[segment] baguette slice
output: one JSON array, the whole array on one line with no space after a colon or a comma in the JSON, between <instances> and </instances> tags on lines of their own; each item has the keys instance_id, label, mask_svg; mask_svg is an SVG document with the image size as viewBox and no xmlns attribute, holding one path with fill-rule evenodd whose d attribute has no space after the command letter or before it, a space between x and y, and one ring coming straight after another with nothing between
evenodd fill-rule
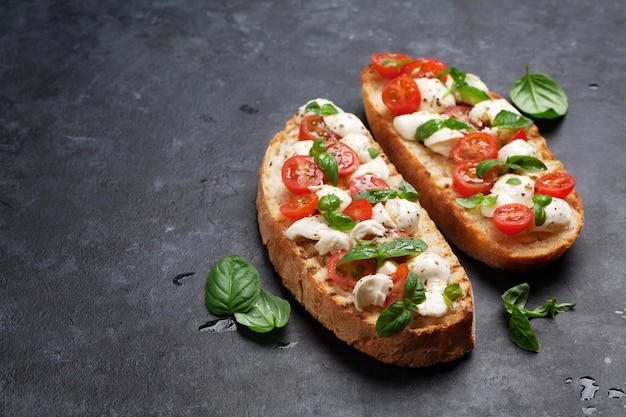
<instances>
[{"instance_id":1,"label":"baguette slice","mask_svg":"<svg viewBox=\"0 0 626 417\"><path fill-rule=\"evenodd\" d=\"M528 271L542 267L556 260L571 247L581 232L584 220L583 204L575 188L565 199L571 208L573 219L567 227L557 232L543 232L528 230L516 235L507 235L496 229L491 218L484 217L478 209L465 209L454 201L461 196L452 188L452 174L455 164L453 160L431 150L418 141L407 141L398 134L393 125L394 116L382 102L381 93L388 80L379 75L370 64L362 70L362 93L366 117L374 137L406 180L413 185L420 194L421 203L447 239L468 255L494 268L516 272ZM534 124L524 129L529 141L538 151L539 157L548 167L548 171L567 171L548 148L545 140ZM493 99L502 98L492 92L488 93ZM500 146L504 143L500 137Z\"/></svg>"},{"instance_id":2,"label":"baguette slice","mask_svg":"<svg viewBox=\"0 0 626 417\"><path fill-rule=\"evenodd\" d=\"M331 254L320 255L314 246L315 242L307 239L291 240L285 236L285 231L294 221L285 217L279 209L292 195L283 184L281 177L282 166L287 157L286 150L298 141L298 131L304 105L286 124L284 130L278 133L270 142L260 168L257 201L258 221L263 244L267 246L270 259L285 286L302 306L325 327L333 332L338 338L362 352L388 364L411 367L424 367L455 360L473 349L475 327L472 288L464 269L424 209L419 206L420 216L418 230L413 234L428 244L427 252L434 252L449 262L451 274L448 283L459 283L463 294L453 302L454 307L441 317L415 315L410 325L403 330L391 336L381 337L375 332L375 324L382 308L375 306L364 311L358 311L353 301L352 288L338 284L329 278L326 265ZM395 188L402 179L367 130L363 127L371 147L381 152L380 156L389 169L390 176L386 183Z\"/></svg>"}]
</instances>

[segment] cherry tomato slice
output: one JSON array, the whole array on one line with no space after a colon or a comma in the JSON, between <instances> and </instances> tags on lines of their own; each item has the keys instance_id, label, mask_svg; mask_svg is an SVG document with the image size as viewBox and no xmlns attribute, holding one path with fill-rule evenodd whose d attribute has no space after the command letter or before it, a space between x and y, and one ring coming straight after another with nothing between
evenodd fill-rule
<instances>
[{"instance_id":1,"label":"cherry tomato slice","mask_svg":"<svg viewBox=\"0 0 626 417\"><path fill-rule=\"evenodd\" d=\"M390 111L396 115L411 113L419 109L421 102L421 93L414 79L407 75L400 75L387 83L383 89L382 94L382 101Z\"/></svg>"},{"instance_id":2,"label":"cherry tomato slice","mask_svg":"<svg viewBox=\"0 0 626 417\"><path fill-rule=\"evenodd\" d=\"M531 224L534 218L534 215L532 210L522 204L516 203L501 205L494 212L493 219L495 227L504 233L512 235L520 233Z\"/></svg>"},{"instance_id":3,"label":"cherry tomato slice","mask_svg":"<svg viewBox=\"0 0 626 417\"><path fill-rule=\"evenodd\" d=\"M542 194L546 194L558 198L564 198L574 189L576 182L575 178L571 175L563 172L554 172L545 175L539 178L535 182L535 192Z\"/></svg>"},{"instance_id":4,"label":"cherry tomato slice","mask_svg":"<svg viewBox=\"0 0 626 417\"><path fill-rule=\"evenodd\" d=\"M343 213L355 221L361 221L371 219L373 215L373 208L371 203L364 199L360 198L352 201L343 211Z\"/></svg>"},{"instance_id":5,"label":"cherry tomato slice","mask_svg":"<svg viewBox=\"0 0 626 417\"><path fill-rule=\"evenodd\" d=\"M422 57L424 58L419 58L401 67L401 72L414 78L436 78L437 74L438 74L446 69L446 64L439 60L434 58ZM444 76L440 81L445 82L447 76Z\"/></svg>"},{"instance_id":6,"label":"cherry tomato slice","mask_svg":"<svg viewBox=\"0 0 626 417\"><path fill-rule=\"evenodd\" d=\"M489 194L495 180L497 167L495 167L484 175L483 178L478 177L476 173L476 167L477 163L471 162L459 164L453 169L453 188L463 197L468 197L475 194L480 193L485 195Z\"/></svg>"},{"instance_id":7,"label":"cherry tomato slice","mask_svg":"<svg viewBox=\"0 0 626 417\"><path fill-rule=\"evenodd\" d=\"M374 273L376 269L376 259L367 259L349 262L337 267L337 264L345 254L347 251L338 251L329 258L327 265L328 277L339 284L350 287L354 287L359 279L364 276L369 275Z\"/></svg>"},{"instance_id":8,"label":"cherry tomato slice","mask_svg":"<svg viewBox=\"0 0 626 417\"><path fill-rule=\"evenodd\" d=\"M409 55L398 53L378 53L371 56L371 60L373 67L377 73L386 78L392 79L399 75L400 75L402 66L413 61L413 58Z\"/></svg>"},{"instance_id":9,"label":"cherry tomato slice","mask_svg":"<svg viewBox=\"0 0 626 417\"><path fill-rule=\"evenodd\" d=\"M498 146L495 137L485 132L472 132L467 134L458 141L451 153L451 157L457 164L461 164L469 162L479 162L488 159L495 159L498 155Z\"/></svg>"},{"instance_id":10,"label":"cherry tomato slice","mask_svg":"<svg viewBox=\"0 0 626 417\"><path fill-rule=\"evenodd\" d=\"M360 164L358 156L352 148L341 142L335 141L326 147L326 151L334 155L337 161L339 174L341 176L349 175L356 171Z\"/></svg>"},{"instance_id":11,"label":"cherry tomato slice","mask_svg":"<svg viewBox=\"0 0 626 417\"><path fill-rule=\"evenodd\" d=\"M407 263L403 263L398 265L397 269L392 273L391 278L393 282L392 288L390 292L386 298L384 303L383 308L385 308L392 303L397 300L404 300L403 292L405 283L409 273L409 269Z\"/></svg>"},{"instance_id":12,"label":"cherry tomato slice","mask_svg":"<svg viewBox=\"0 0 626 417\"><path fill-rule=\"evenodd\" d=\"M307 193L309 194L294 195L285 203L279 207L280 212L287 217L293 220L298 220L311 215L315 212L319 201L318 195L314 193Z\"/></svg>"},{"instance_id":13,"label":"cherry tomato slice","mask_svg":"<svg viewBox=\"0 0 626 417\"><path fill-rule=\"evenodd\" d=\"M319 115L310 115L304 117L300 123L298 140L317 140L321 138L339 140L339 136L332 131L326 124L324 121L323 116Z\"/></svg>"},{"instance_id":14,"label":"cherry tomato slice","mask_svg":"<svg viewBox=\"0 0 626 417\"><path fill-rule=\"evenodd\" d=\"M295 194L305 194L310 192L309 187L314 186L322 185L324 174L317 164L312 156L300 155L296 155L286 160L282 168L282 179L284 184L288 190Z\"/></svg>"},{"instance_id":15,"label":"cherry tomato slice","mask_svg":"<svg viewBox=\"0 0 626 417\"><path fill-rule=\"evenodd\" d=\"M523 141L528 141L527 135L523 129L519 129L515 134L507 143L510 143L515 140L520 139L525 140Z\"/></svg>"},{"instance_id":16,"label":"cherry tomato slice","mask_svg":"<svg viewBox=\"0 0 626 417\"><path fill-rule=\"evenodd\" d=\"M365 174L365 175L354 178L350 181L349 189L351 197L353 197L362 192L369 189L380 190L389 189L389 185L382 179L371 174Z\"/></svg>"}]
</instances>

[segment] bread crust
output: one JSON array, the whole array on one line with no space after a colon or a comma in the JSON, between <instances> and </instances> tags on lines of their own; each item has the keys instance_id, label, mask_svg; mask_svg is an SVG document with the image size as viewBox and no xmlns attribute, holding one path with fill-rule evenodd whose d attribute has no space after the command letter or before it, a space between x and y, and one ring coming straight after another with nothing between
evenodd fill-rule
<instances>
[{"instance_id":1,"label":"bread crust","mask_svg":"<svg viewBox=\"0 0 626 417\"><path fill-rule=\"evenodd\" d=\"M475 342L474 333L475 329L473 299L471 284L463 268L445 240L425 211L421 209L420 226L415 235L429 244L429 250L443 256L450 264L452 273L449 283L458 282L464 294L454 302L455 308L442 317L417 316L409 327L394 335L386 337L378 336L375 331L375 324L381 308L359 312L352 301L352 291L328 278L326 263L330 255L320 256L309 241L293 241L284 236L284 232L292 222L280 213L279 208L288 198L290 194L282 184L280 173L282 165L281 148L297 137L298 124L294 115L285 125L285 129L277 134L270 142L260 168L257 200L258 222L263 244L267 247L270 260L281 278L284 285L304 308L325 327L333 332L337 337L360 351L388 364L411 367L422 367L455 360L473 349ZM393 181L399 182L401 177L387 158L383 155L390 169ZM370 136L371 146L382 151Z\"/></svg>"},{"instance_id":2,"label":"bread crust","mask_svg":"<svg viewBox=\"0 0 626 417\"><path fill-rule=\"evenodd\" d=\"M468 210L458 205L455 200L460 195L453 190L451 182L454 161L434 152L417 141L406 141L398 134L393 126L393 115L382 103L380 96L386 80L375 72L372 66L368 65L361 71L362 91L365 113L372 133L385 152L407 181L413 185L420 194L420 201L447 239L468 255L494 268L516 272L523 272L540 268L556 260L570 248L580 234L584 221L584 211L583 204L576 189L565 198L572 209L573 220L568 227L557 233L527 231L511 236L500 232L492 225L492 220L483 216L477 209ZM566 172L563 165L548 148L545 140L540 134L535 124L526 129L529 143L533 143L540 153L539 158L553 170Z\"/></svg>"}]
</instances>

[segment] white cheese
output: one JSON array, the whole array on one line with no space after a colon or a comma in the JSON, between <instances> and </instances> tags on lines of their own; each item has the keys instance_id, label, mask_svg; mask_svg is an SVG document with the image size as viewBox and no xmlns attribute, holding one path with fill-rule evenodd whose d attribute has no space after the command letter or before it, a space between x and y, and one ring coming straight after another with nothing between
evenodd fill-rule
<instances>
[{"instance_id":1,"label":"white cheese","mask_svg":"<svg viewBox=\"0 0 626 417\"><path fill-rule=\"evenodd\" d=\"M396 224L389 214L386 210L383 203L376 203L373 207L373 214L372 219L376 220L379 223L387 227L392 228L398 228Z\"/></svg>"},{"instance_id":2,"label":"white cheese","mask_svg":"<svg viewBox=\"0 0 626 417\"><path fill-rule=\"evenodd\" d=\"M410 234L414 233L418 229L420 216L420 205L402 198L395 198L385 202L385 210L393 221L398 229L402 230Z\"/></svg>"},{"instance_id":3,"label":"white cheese","mask_svg":"<svg viewBox=\"0 0 626 417\"><path fill-rule=\"evenodd\" d=\"M565 200L553 197L551 203L544 207L546 215L546 219L543 225L539 226L534 226L534 230L540 231L553 232L561 230L566 227L571 223L573 218L571 208Z\"/></svg>"},{"instance_id":4,"label":"white cheese","mask_svg":"<svg viewBox=\"0 0 626 417\"><path fill-rule=\"evenodd\" d=\"M415 80L420 91L422 100L419 109L421 111L427 111L433 113L441 113L447 108L457 104L453 95L448 93L448 88L437 78L416 78Z\"/></svg>"},{"instance_id":5,"label":"white cheese","mask_svg":"<svg viewBox=\"0 0 626 417\"><path fill-rule=\"evenodd\" d=\"M327 99L321 98L316 98L318 99L311 100L306 103L298 109L296 113L296 117L295 119L298 124L306 116L313 115L316 114L310 111L306 111L306 108L310 103L315 102L321 107L326 104L330 104L334 106L340 113L343 113L343 110L337 106L331 101Z\"/></svg>"},{"instance_id":6,"label":"white cheese","mask_svg":"<svg viewBox=\"0 0 626 417\"><path fill-rule=\"evenodd\" d=\"M447 284L451 274L450 266L447 260L436 253L428 252L423 253L414 257L408 261L407 265L411 271L412 271L423 281L425 285L431 289L439 289L443 290Z\"/></svg>"},{"instance_id":7,"label":"white cheese","mask_svg":"<svg viewBox=\"0 0 626 417\"><path fill-rule=\"evenodd\" d=\"M316 250L322 255L332 251L347 250L351 248L351 242L349 236L345 233L336 230L331 228L321 215L317 215L300 219L295 222L286 230L284 234L288 239L293 240L299 237L318 241L315 246Z\"/></svg>"},{"instance_id":8,"label":"white cheese","mask_svg":"<svg viewBox=\"0 0 626 417\"><path fill-rule=\"evenodd\" d=\"M507 161L508 157L518 155L530 156L537 157L537 153L534 147L526 141L522 139L517 139L507 144L501 148L498 153L498 159L502 161Z\"/></svg>"},{"instance_id":9,"label":"white cheese","mask_svg":"<svg viewBox=\"0 0 626 417\"><path fill-rule=\"evenodd\" d=\"M518 110L505 99L497 99L495 100L488 100L477 103L472 109L469 114L469 121L478 126L492 126L495 118L500 111L507 110L516 114L520 114Z\"/></svg>"},{"instance_id":10,"label":"white cheese","mask_svg":"<svg viewBox=\"0 0 626 417\"><path fill-rule=\"evenodd\" d=\"M437 291L425 290L426 300L418 305L418 311L420 315L427 316L440 317L444 316L448 312L448 308L443 297L443 293Z\"/></svg>"},{"instance_id":11,"label":"white cheese","mask_svg":"<svg viewBox=\"0 0 626 417\"><path fill-rule=\"evenodd\" d=\"M330 228L321 233L319 241L315 245L316 249L320 255L325 255L325 254L342 250L349 250L352 246L350 238L347 234L337 230Z\"/></svg>"},{"instance_id":12,"label":"white cheese","mask_svg":"<svg viewBox=\"0 0 626 417\"><path fill-rule=\"evenodd\" d=\"M377 269L376 273L379 274L383 274L391 276L396 270L398 266L395 262L388 260L387 260Z\"/></svg>"},{"instance_id":13,"label":"white cheese","mask_svg":"<svg viewBox=\"0 0 626 417\"><path fill-rule=\"evenodd\" d=\"M419 126L433 119L444 119L441 115L424 111L420 111L412 113L406 114L395 117L393 121L393 126L403 139L411 141L415 140L416 131Z\"/></svg>"},{"instance_id":14,"label":"white cheese","mask_svg":"<svg viewBox=\"0 0 626 417\"><path fill-rule=\"evenodd\" d=\"M490 92L487 86L478 76L470 73L466 73L465 81L468 86L476 88L486 93ZM455 83L453 78L449 76L446 81L445 84L448 89L452 88ZM462 97L458 91L454 91L453 93L456 101L459 103L464 103ZM464 104L472 104L470 103L466 103Z\"/></svg>"},{"instance_id":15,"label":"white cheese","mask_svg":"<svg viewBox=\"0 0 626 417\"><path fill-rule=\"evenodd\" d=\"M351 175L351 178L356 178L360 176L367 174L371 174L380 178L384 180L388 179L390 174L389 168L386 163L380 155L369 162L360 164L356 171Z\"/></svg>"},{"instance_id":16,"label":"white cheese","mask_svg":"<svg viewBox=\"0 0 626 417\"><path fill-rule=\"evenodd\" d=\"M308 156L313 145L314 141L310 140L304 140L296 142L285 150L286 159L292 156L301 155Z\"/></svg>"},{"instance_id":17,"label":"white cheese","mask_svg":"<svg viewBox=\"0 0 626 417\"><path fill-rule=\"evenodd\" d=\"M354 303L357 310L362 311L367 307L371 305L382 306L393 285L393 282L389 276L384 274L375 274L363 277L357 282L353 291Z\"/></svg>"},{"instance_id":18,"label":"white cheese","mask_svg":"<svg viewBox=\"0 0 626 417\"><path fill-rule=\"evenodd\" d=\"M342 112L324 117L324 121L328 127L328 128L341 137L344 137L350 134L366 134L367 130L361 120L354 114Z\"/></svg>"},{"instance_id":19,"label":"white cheese","mask_svg":"<svg viewBox=\"0 0 626 417\"><path fill-rule=\"evenodd\" d=\"M431 136L424 140L424 145L431 149L431 150L440 154L448 158L457 143L464 135L460 130L455 130L447 128L442 128L431 135Z\"/></svg>"},{"instance_id":20,"label":"white cheese","mask_svg":"<svg viewBox=\"0 0 626 417\"><path fill-rule=\"evenodd\" d=\"M370 139L366 136L362 134L349 134L339 140L348 146L356 153L359 158L360 163L366 163L372 160L368 150L371 148Z\"/></svg>"},{"instance_id":21,"label":"white cheese","mask_svg":"<svg viewBox=\"0 0 626 417\"><path fill-rule=\"evenodd\" d=\"M519 203L531 208L533 204L532 198L534 194L534 181L530 178L526 176L513 174L505 174L497 179L491 190L491 195L498 195L495 204L488 206L481 206L481 213L486 217L493 217L494 210L503 205L513 203Z\"/></svg>"},{"instance_id":22,"label":"white cheese","mask_svg":"<svg viewBox=\"0 0 626 417\"><path fill-rule=\"evenodd\" d=\"M339 210L342 211L351 203L352 199L349 193L341 188L326 184L322 184L324 185L309 187L311 191L315 192L320 199L325 196L333 194L340 199L340 205Z\"/></svg>"},{"instance_id":23,"label":"white cheese","mask_svg":"<svg viewBox=\"0 0 626 417\"><path fill-rule=\"evenodd\" d=\"M382 224L377 221L373 219L369 219L357 223L355 227L351 230L349 235L351 240L355 241L358 239L362 239L369 235L383 236L385 232L385 228Z\"/></svg>"}]
</instances>

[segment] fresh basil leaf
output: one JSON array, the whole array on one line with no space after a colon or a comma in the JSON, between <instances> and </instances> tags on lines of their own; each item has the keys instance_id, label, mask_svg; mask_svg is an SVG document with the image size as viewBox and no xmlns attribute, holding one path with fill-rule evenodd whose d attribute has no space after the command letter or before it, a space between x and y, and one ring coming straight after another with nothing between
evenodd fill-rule
<instances>
[{"instance_id":1,"label":"fresh basil leaf","mask_svg":"<svg viewBox=\"0 0 626 417\"><path fill-rule=\"evenodd\" d=\"M228 255L217 261L213 266L208 276L207 281L205 295L205 303L210 312L217 315L224 315L247 311L255 304L259 296L261 289L260 279L259 274L252 264L239 255Z\"/></svg>"},{"instance_id":2,"label":"fresh basil leaf","mask_svg":"<svg viewBox=\"0 0 626 417\"><path fill-rule=\"evenodd\" d=\"M537 193L533 195L532 200L534 203L544 207L548 206L552 201L552 196L544 194Z\"/></svg>"},{"instance_id":3,"label":"fresh basil leaf","mask_svg":"<svg viewBox=\"0 0 626 417\"><path fill-rule=\"evenodd\" d=\"M345 214L338 211L327 211L323 213L323 216L330 225L334 229L345 232L353 229L357 222L353 220Z\"/></svg>"},{"instance_id":4,"label":"fresh basil leaf","mask_svg":"<svg viewBox=\"0 0 626 417\"><path fill-rule=\"evenodd\" d=\"M337 265L341 265L355 260L372 259L378 257L378 251L376 247L368 245L369 246L357 246L349 250L339 261Z\"/></svg>"},{"instance_id":5,"label":"fresh basil leaf","mask_svg":"<svg viewBox=\"0 0 626 417\"><path fill-rule=\"evenodd\" d=\"M381 312L381 313L377 320L375 328L376 332L379 336L390 336L401 331L413 321L413 315L411 311L407 309L404 303L400 300L396 300Z\"/></svg>"},{"instance_id":6,"label":"fresh basil leaf","mask_svg":"<svg viewBox=\"0 0 626 417\"><path fill-rule=\"evenodd\" d=\"M325 212L337 210L341 206L341 199L334 194L328 194L321 197L318 203L317 208L320 212Z\"/></svg>"},{"instance_id":7,"label":"fresh basil leaf","mask_svg":"<svg viewBox=\"0 0 626 417\"><path fill-rule=\"evenodd\" d=\"M504 292L501 298L506 305L508 303L519 308L524 308L528 299L530 289L528 283L524 283L513 287ZM506 308L507 312L511 314L510 308Z\"/></svg>"},{"instance_id":8,"label":"fresh basil leaf","mask_svg":"<svg viewBox=\"0 0 626 417\"><path fill-rule=\"evenodd\" d=\"M493 126L503 129L519 129L533 124L532 120L528 118L510 111L508 110L501 110L495 117L493 122Z\"/></svg>"},{"instance_id":9,"label":"fresh basil leaf","mask_svg":"<svg viewBox=\"0 0 626 417\"><path fill-rule=\"evenodd\" d=\"M547 75L543 74L533 74L529 72L529 65L526 64L525 75L514 81L510 90L510 96L514 104L524 113L534 118L541 119L553 119L564 115L568 109L568 99L562 87L553 79Z\"/></svg>"},{"instance_id":10,"label":"fresh basil leaf","mask_svg":"<svg viewBox=\"0 0 626 417\"><path fill-rule=\"evenodd\" d=\"M543 162L537 158L532 156L522 155L513 155L508 157L506 163L509 168L514 169L520 169L531 172L536 172L543 171L547 170L547 166Z\"/></svg>"},{"instance_id":11,"label":"fresh basil leaf","mask_svg":"<svg viewBox=\"0 0 626 417\"><path fill-rule=\"evenodd\" d=\"M416 255L426 251L427 245L423 240L412 237L410 238L401 238L386 242L377 247L378 258L381 264L385 259L411 255Z\"/></svg>"},{"instance_id":12,"label":"fresh basil leaf","mask_svg":"<svg viewBox=\"0 0 626 417\"><path fill-rule=\"evenodd\" d=\"M411 299L415 294L418 283L418 279L416 275L413 271L409 271L407 278L404 285L403 291L403 295L405 299Z\"/></svg>"},{"instance_id":13,"label":"fresh basil leaf","mask_svg":"<svg viewBox=\"0 0 626 417\"><path fill-rule=\"evenodd\" d=\"M326 145L325 143L326 139L322 138L323 139L318 139L314 141L309 153L310 156L316 157L320 154L326 151Z\"/></svg>"},{"instance_id":14,"label":"fresh basil leaf","mask_svg":"<svg viewBox=\"0 0 626 417\"><path fill-rule=\"evenodd\" d=\"M311 112L315 114L321 114L321 108L319 104L315 101L311 101L305 108L306 113L307 112Z\"/></svg>"},{"instance_id":15,"label":"fresh basil leaf","mask_svg":"<svg viewBox=\"0 0 626 417\"><path fill-rule=\"evenodd\" d=\"M445 287L444 292L444 296L448 298L450 301L454 301L462 295L462 289L459 283L453 283Z\"/></svg>"},{"instance_id":16,"label":"fresh basil leaf","mask_svg":"<svg viewBox=\"0 0 626 417\"><path fill-rule=\"evenodd\" d=\"M327 103L321 106L321 115L324 116L328 116L332 115L340 113L339 112L336 107L329 103Z\"/></svg>"},{"instance_id":17,"label":"fresh basil leaf","mask_svg":"<svg viewBox=\"0 0 626 417\"><path fill-rule=\"evenodd\" d=\"M497 199L497 195L490 194L485 196L481 193L478 193L465 198L456 198L455 200L458 205L467 209L471 209L482 206L491 206L495 203Z\"/></svg>"},{"instance_id":18,"label":"fresh basil leaf","mask_svg":"<svg viewBox=\"0 0 626 417\"><path fill-rule=\"evenodd\" d=\"M476 173L479 178L482 178L486 172L493 168L497 166L501 166L505 163L503 161L496 159L490 159L479 162L476 167Z\"/></svg>"},{"instance_id":19,"label":"fresh basil leaf","mask_svg":"<svg viewBox=\"0 0 626 417\"><path fill-rule=\"evenodd\" d=\"M474 105L483 101L486 101L491 99L487 93L475 87L467 85L456 87L454 88L459 94L462 101L471 105Z\"/></svg>"},{"instance_id":20,"label":"fresh basil leaf","mask_svg":"<svg viewBox=\"0 0 626 417\"><path fill-rule=\"evenodd\" d=\"M336 107L329 103L326 103L321 106L314 100L305 107L305 111L314 113L318 115L327 116L339 113Z\"/></svg>"},{"instance_id":21,"label":"fresh basil leaf","mask_svg":"<svg viewBox=\"0 0 626 417\"><path fill-rule=\"evenodd\" d=\"M545 222L547 218L547 215L544 207L538 204L534 204L532 209L533 211L534 218L534 222L536 226L542 226Z\"/></svg>"},{"instance_id":22,"label":"fresh basil leaf","mask_svg":"<svg viewBox=\"0 0 626 417\"><path fill-rule=\"evenodd\" d=\"M440 119L432 119L422 124L416 129L415 138L418 141L422 141L428 138L438 131L444 127L444 122Z\"/></svg>"},{"instance_id":23,"label":"fresh basil leaf","mask_svg":"<svg viewBox=\"0 0 626 417\"><path fill-rule=\"evenodd\" d=\"M258 333L265 333L277 328L285 326L289 319L291 309L289 302L270 293L262 289L256 302L252 308L245 312L239 312L234 314L235 319L238 323L243 325Z\"/></svg>"},{"instance_id":24,"label":"fresh basil leaf","mask_svg":"<svg viewBox=\"0 0 626 417\"><path fill-rule=\"evenodd\" d=\"M419 198L419 194L412 185L403 179L399 185L397 191L397 196L401 198L405 199L409 201L414 201Z\"/></svg>"},{"instance_id":25,"label":"fresh basil leaf","mask_svg":"<svg viewBox=\"0 0 626 417\"><path fill-rule=\"evenodd\" d=\"M446 127L452 130L461 130L465 129L472 130L476 130L472 126L460 120L453 117L444 120L445 127Z\"/></svg>"},{"instance_id":26,"label":"fresh basil leaf","mask_svg":"<svg viewBox=\"0 0 626 417\"><path fill-rule=\"evenodd\" d=\"M539 343L527 317L522 312L518 306L511 304L511 313L509 319L509 336L512 341L520 347L533 352L538 352L539 348Z\"/></svg>"},{"instance_id":27,"label":"fresh basil leaf","mask_svg":"<svg viewBox=\"0 0 626 417\"><path fill-rule=\"evenodd\" d=\"M371 159L375 159L376 158L380 155L380 151L378 149L369 147L367 150L369 155Z\"/></svg>"},{"instance_id":28,"label":"fresh basil leaf","mask_svg":"<svg viewBox=\"0 0 626 417\"><path fill-rule=\"evenodd\" d=\"M521 182L520 178L516 177L512 177L508 179L507 178L506 184L513 185L520 185L521 183Z\"/></svg>"},{"instance_id":29,"label":"fresh basil leaf","mask_svg":"<svg viewBox=\"0 0 626 417\"><path fill-rule=\"evenodd\" d=\"M553 316L557 313L561 313L566 312L571 310L575 307L576 303L561 303L559 304L555 304L554 308L554 312Z\"/></svg>"},{"instance_id":30,"label":"fresh basil leaf","mask_svg":"<svg viewBox=\"0 0 626 417\"><path fill-rule=\"evenodd\" d=\"M410 301L415 307L420 304L424 302L426 299L425 289L422 280L417 277L413 271L409 271L409 276L415 276L416 282L415 289L412 296L410 297ZM408 276L407 279L408 281Z\"/></svg>"},{"instance_id":31,"label":"fresh basil leaf","mask_svg":"<svg viewBox=\"0 0 626 417\"><path fill-rule=\"evenodd\" d=\"M361 192L352 198L355 199L362 198L373 204L387 201L397 197L398 195L397 190L391 189L387 189L381 190L370 189Z\"/></svg>"},{"instance_id":32,"label":"fresh basil leaf","mask_svg":"<svg viewBox=\"0 0 626 417\"><path fill-rule=\"evenodd\" d=\"M328 152L323 152L315 156L315 161L324 173L332 185L336 186L338 181L339 172L338 164L335 156Z\"/></svg>"}]
</instances>

